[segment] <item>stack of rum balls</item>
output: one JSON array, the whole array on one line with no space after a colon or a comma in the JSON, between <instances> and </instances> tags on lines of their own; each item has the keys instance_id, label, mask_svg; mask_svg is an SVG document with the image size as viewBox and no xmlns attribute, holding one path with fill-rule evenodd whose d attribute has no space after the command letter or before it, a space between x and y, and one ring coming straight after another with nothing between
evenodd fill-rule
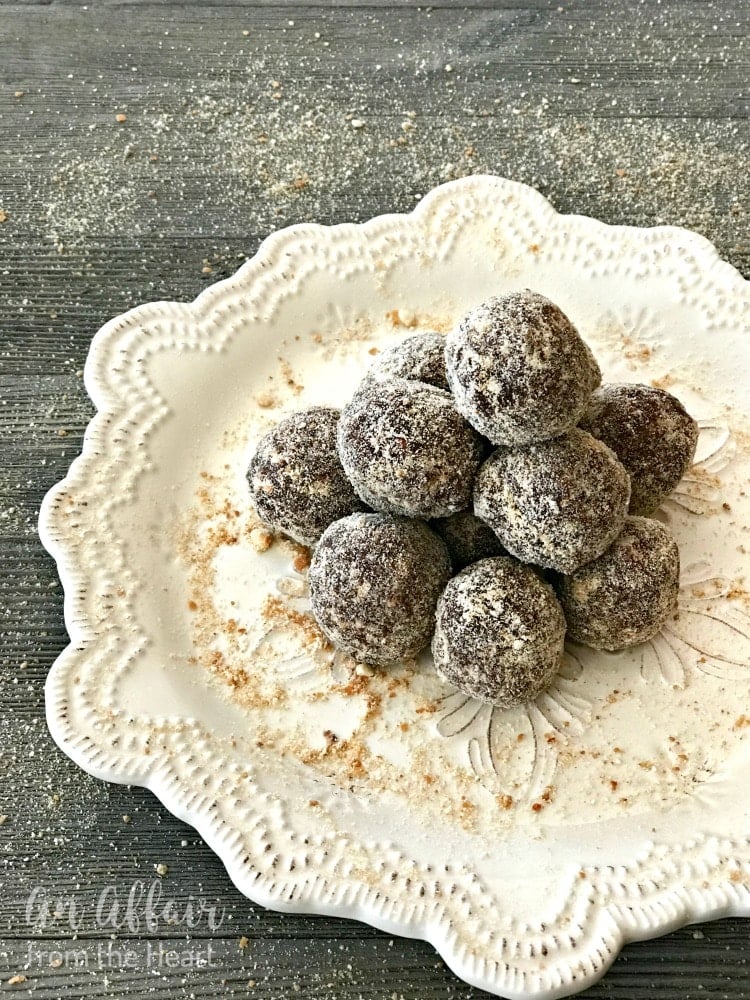
<instances>
[{"instance_id":1,"label":"stack of rum balls","mask_svg":"<svg viewBox=\"0 0 750 1000\"><path fill-rule=\"evenodd\" d=\"M247 472L253 506L264 523L314 548L309 573L311 607L320 628L335 646L364 663L384 665L415 656L431 642L437 673L472 697L506 708L532 700L548 686L560 666L565 637L601 650L616 650L643 642L656 634L676 607L680 558L674 538L662 523L650 518L693 461L699 428L674 395L642 384L602 384L599 365L567 316L543 295L526 290L489 299L466 314L446 338L436 333L415 334L379 355L343 411L319 406L293 413L261 438Z\"/></svg>"}]
</instances>

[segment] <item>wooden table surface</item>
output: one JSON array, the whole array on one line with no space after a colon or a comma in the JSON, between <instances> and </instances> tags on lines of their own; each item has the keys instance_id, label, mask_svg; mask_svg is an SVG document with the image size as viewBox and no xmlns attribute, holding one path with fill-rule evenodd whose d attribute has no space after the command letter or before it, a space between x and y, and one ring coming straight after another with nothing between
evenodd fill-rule
<instances>
[{"instance_id":1,"label":"wooden table surface","mask_svg":"<svg viewBox=\"0 0 750 1000\"><path fill-rule=\"evenodd\" d=\"M740 271L750 272L747 89L750 5L739 0L564 0L440 2L427 6L393 0L286 2L118 0L3 2L0 14L0 424L3 434L0 601L3 615L0 954L1 990L37 997L206 997L218 995L396 1000L478 997L452 975L426 943L390 937L354 922L269 913L240 896L201 839L142 789L103 784L81 772L54 746L44 722L43 684L50 665L66 644L62 593L52 561L39 545L35 523L41 498L78 452L91 409L80 377L91 337L102 322L139 302L161 298L185 300L234 271L270 231L304 219L330 223L407 209L442 180L487 170L533 184L561 211L589 214L611 223L683 225L705 234ZM627 947L604 979L585 994L592 998L748 997L749 926L740 919L726 919ZM191 894L224 912L218 931L161 922L157 930L115 931L96 916L96 902L155 880L182 911ZM170 968L158 948L191 954L212 943L212 969ZM115 967L127 944L135 956L124 969Z\"/></svg>"}]
</instances>

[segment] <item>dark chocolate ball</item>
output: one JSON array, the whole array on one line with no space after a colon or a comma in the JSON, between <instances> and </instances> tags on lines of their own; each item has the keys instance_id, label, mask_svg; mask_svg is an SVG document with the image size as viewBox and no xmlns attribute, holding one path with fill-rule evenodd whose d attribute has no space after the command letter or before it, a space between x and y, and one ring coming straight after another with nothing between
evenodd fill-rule
<instances>
[{"instance_id":1,"label":"dark chocolate ball","mask_svg":"<svg viewBox=\"0 0 750 1000\"><path fill-rule=\"evenodd\" d=\"M607 444L617 455L631 477L630 513L640 515L648 515L654 512L677 485L693 461L699 432L698 425L676 397L661 389L639 384L611 384L603 386L594 392L580 426Z\"/></svg>"},{"instance_id":2,"label":"dark chocolate ball","mask_svg":"<svg viewBox=\"0 0 750 1000\"><path fill-rule=\"evenodd\" d=\"M399 379L379 381L366 378L342 412L338 432L338 452L345 472L361 499L376 510L406 516L429 518L446 516L469 506L474 477L483 453L482 439L455 409L450 394L429 384Z\"/></svg>"},{"instance_id":3,"label":"dark chocolate ball","mask_svg":"<svg viewBox=\"0 0 750 1000\"><path fill-rule=\"evenodd\" d=\"M550 684L561 663L566 626L562 610L552 588L531 569L507 557L493 557L474 563L450 580L438 602L432 649L437 673L470 696L501 707L511 707L531 701Z\"/></svg>"},{"instance_id":4,"label":"dark chocolate ball","mask_svg":"<svg viewBox=\"0 0 750 1000\"><path fill-rule=\"evenodd\" d=\"M367 509L347 479L338 457L336 435L340 411L334 408L314 407L292 413L262 437L251 460L247 473L252 503L262 521L304 544L314 544L329 524L355 511Z\"/></svg>"},{"instance_id":5,"label":"dark chocolate ball","mask_svg":"<svg viewBox=\"0 0 750 1000\"><path fill-rule=\"evenodd\" d=\"M312 610L323 632L338 648L367 663L385 664L415 655L428 644L433 631L436 602L450 575L449 555L442 540L422 522L383 514L355 514L331 524L324 533L313 555L309 573Z\"/></svg>"},{"instance_id":6,"label":"dark chocolate ball","mask_svg":"<svg viewBox=\"0 0 750 1000\"><path fill-rule=\"evenodd\" d=\"M448 549L454 574L472 563L485 558L506 554L505 550L496 535L488 525L470 511L462 511L445 518L433 520L430 525L444 541Z\"/></svg>"},{"instance_id":7,"label":"dark chocolate ball","mask_svg":"<svg viewBox=\"0 0 750 1000\"><path fill-rule=\"evenodd\" d=\"M446 361L447 377L457 408L477 430L495 444L517 447L556 437L575 426L585 411L591 393L602 380L597 362L571 322L557 306L540 294L525 290L489 299L465 315L446 340Z\"/></svg>"},{"instance_id":8,"label":"dark chocolate ball","mask_svg":"<svg viewBox=\"0 0 750 1000\"><path fill-rule=\"evenodd\" d=\"M475 482L474 510L494 531L508 552L524 562L570 574L603 552L616 538L624 524L630 495L628 474L609 448L586 432L574 429L553 440L531 445L521 450L497 449L481 466Z\"/></svg>"},{"instance_id":9,"label":"dark chocolate ball","mask_svg":"<svg viewBox=\"0 0 750 1000\"><path fill-rule=\"evenodd\" d=\"M397 377L429 384L447 391L448 385L445 368L445 339L441 334L434 332L427 332L408 336L393 346L380 353L368 370L368 376L380 379Z\"/></svg>"},{"instance_id":10,"label":"dark chocolate ball","mask_svg":"<svg viewBox=\"0 0 750 1000\"><path fill-rule=\"evenodd\" d=\"M670 531L660 521L630 516L615 542L600 556L571 575L559 577L557 588L567 621L569 638L598 649L613 651L646 641L656 634L675 610L677 600L680 568L678 547Z\"/></svg>"}]
</instances>

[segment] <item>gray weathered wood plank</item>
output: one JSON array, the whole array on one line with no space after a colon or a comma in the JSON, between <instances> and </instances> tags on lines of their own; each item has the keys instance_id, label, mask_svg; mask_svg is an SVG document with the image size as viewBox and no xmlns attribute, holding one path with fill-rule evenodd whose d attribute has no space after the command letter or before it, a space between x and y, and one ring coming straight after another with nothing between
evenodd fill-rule
<instances>
[{"instance_id":1,"label":"gray weathered wood plank","mask_svg":"<svg viewBox=\"0 0 750 1000\"><path fill-rule=\"evenodd\" d=\"M37 997L206 996L425 998L479 996L449 973L426 944L390 938L356 923L268 912L239 896L200 837L166 812L147 791L100 783L81 772L54 747L44 725L43 684L48 668L66 642L55 570L36 538L36 512L45 490L64 474L93 411L81 379L88 343L102 322L139 302L159 298L190 300L211 282L228 275L276 228L299 221L363 220L385 211L407 211L439 181L477 171L499 172L538 186L559 210L592 215L612 224L682 224L712 238L725 258L750 275L747 89L750 8L739 0L610 3L600 0L415 4L385 0L304 3L226 2L32 2L3 4L0 31L0 207L8 217L0 226L0 438L4 444L0 489L0 628L3 632L0 815L0 977L24 972L29 981L3 989ZM125 972L98 967L97 948L112 942L94 918L97 895L112 884L125 893L136 880L151 882L158 864L169 866L163 889L183 907L192 894L221 903L226 919L215 936L197 928L192 942L214 941L221 958L219 970L173 972L139 963ZM745 997L748 923L729 919L628 947L591 998ZM26 903L36 886L75 897L85 917L78 942L60 917L37 936L26 923ZM30 941L86 950L90 969L24 967ZM185 950L192 943L163 926L140 940Z\"/></svg>"}]
</instances>

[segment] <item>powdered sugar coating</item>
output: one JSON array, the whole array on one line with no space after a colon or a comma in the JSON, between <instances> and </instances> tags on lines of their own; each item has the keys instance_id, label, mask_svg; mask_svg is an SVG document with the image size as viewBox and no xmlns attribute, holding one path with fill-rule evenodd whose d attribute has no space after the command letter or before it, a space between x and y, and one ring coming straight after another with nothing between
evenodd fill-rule
<instances>
[{"instance_id":1,"label":"powdered sugar coating","mask_svg":"<svg viewBox=\"0 0 750 1000\"><path fill-rule=\"evenodd\" d=\"M487 524L470 511L462 511L445 518L437 519L431 522L431 526L446 544L454 573L481 559L506 554L505 550L496 535Z\"/></svg>"},{"instance_id":2,"label":"powdered sugar coating","mask_svg":"<svg viewBox=\"0 0 750 1000\"><path fill-rule=\"evenodd\" d=\"M568 623L569 638L598 649L613 651L644 642L656 634L676 608L678 592L680 564L678 546L669 529L658 520L630 516L622 532L606 552L571 575L561 577L558 582L558 591Z\"/></svg>"},{"instance_id":3,"label":"powdered sugar coating","mask_svg":"<svg viewBox=\"0 0 750 1000\"><path fill-rule=\"evenodd\" d=\"M601 374L595 358L565 314L547 298L528 289L488 299L465 316L446 338L446 371L457 408L477 430L495 444L517 447L552 438L575 426L585 411L591 393L601 381Z\"/></svg>"},{"instance_id":4,"label":"powdered sugar coating","mask_svg":"<svg viewBox=\"0 0 750 1000\"><path fill-rule=\"evenodd\" d=\"M338 450L342 465L357 494L374 509L399 515L428 518L445 516L470 506L473 481L483 453L483 441L456 410L450 394L429 384L400 379L384 380L365 379L342 412L338 430Z\"/></svg>"},{"instance_id":5,"label":"powdered sugar coating","mask_svg":"<svg viewBox=\"0 0 750 1000\"><path fill-rule=\"evenodd\" d=\"M336 433L340 411L334 408L313 407L290 414L261 438L246 473L252 502L261 520L303 544L314 544L329 524L355 511L367 509L347 480L337 454Z\"/></svg>"},{"instance_id":6,"label":"powdered sugar coating","mask_svg":"<svg viewBox=\"0 0 750 1000\"><path fill-rule=\"evenodd\" d=\"M654 512L675 488L693 461L699 433L697 422L689 415L680 401L670 393L652 386L637 384L608 384L594 392L580 426L607 444L617 455L631 476L630 514L648 515Z\"/></svg>"},{"instance_id":7,"label":"powdered sugar coating","mask_svg":"<svg viewBox=\"0 0 750 1000\"><path fill-rule=\"evenodd\" d=\"M515 451L499 447L482 465L477 476L474 491L474 511L490 525L508 552L525 562L565 573L571 573L600 554L612 543L623 527L628 507L630 491L628 474L609 448L586 432L575 428L560 437Z\"/></svg>"},{"instance_id":8,"label":"powdered sugar coating","mask_svg":"<svg viewBox=\"0 0 750 1000\"><path fill-rule=\"evenodd\" d=\"M450 580L438 602L432 648L436 669L442 677L472 697L503 707L512 707L532 700L549 685L561 663L566 626L562 610L552 588L531 569L507 557L493 557L476 562Z\"/></svg>"},{"instance_id":9,"label":"powdered sugar coating","mask_svg":"<svg viewBox=\"0 0 750 1000\"><path fill-rule=\"evenodd\" d=\"M312 610L323 632L338 648L367 663L386 664L415 655L427 645L433 632L436 602L450 575L449 557L444 543L423 522L381 514L354 514L331 525L324 533L314 553L309 571Z\"/></svg>"},{"instance_id":10,"label":"powdered sugar coating","mask_svg":"<svg viewBox=\"0 0 750 1000\"><path fill-rule=\"evenodd\" d=\"M445 338L439 333L430 331L409 336L390 348L380 353L368 371L368 376L379 378L404 378L411 381L419 381L449 391L445 367Z\"/></svg>"}]
</instances>

